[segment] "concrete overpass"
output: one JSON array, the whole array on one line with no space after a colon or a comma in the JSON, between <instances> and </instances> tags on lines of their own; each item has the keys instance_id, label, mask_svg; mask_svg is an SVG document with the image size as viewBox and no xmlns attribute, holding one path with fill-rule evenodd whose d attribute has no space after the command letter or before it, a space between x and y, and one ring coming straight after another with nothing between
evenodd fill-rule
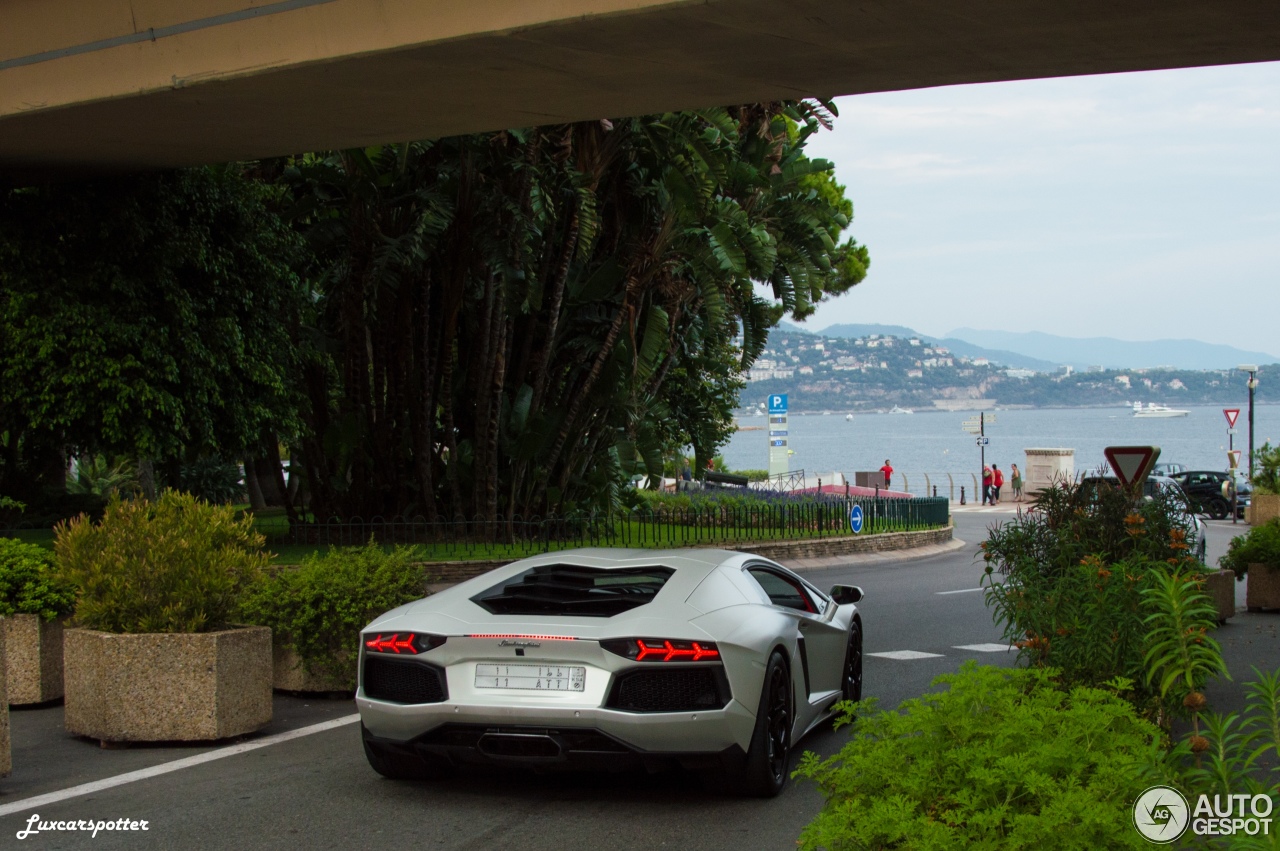
<instances>
[{"instance_id":1,"label":"concrete overpass","mask_svg":"<svg viewBox=\"0 0 1280 851\"><path fill-rule=\"evenodd\" d=\"M977 82L1280 60L1280 3L1232 0L673 0L0 0L0 171L11 177L192 164L619 115L813 95L838 95Z\"/></svg>"}]
</instances>

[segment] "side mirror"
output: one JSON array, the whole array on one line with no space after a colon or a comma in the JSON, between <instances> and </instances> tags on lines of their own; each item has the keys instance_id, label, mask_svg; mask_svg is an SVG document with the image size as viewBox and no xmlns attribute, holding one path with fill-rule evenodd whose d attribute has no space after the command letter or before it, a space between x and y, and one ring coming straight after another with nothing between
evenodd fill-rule
<instances>
[{"instance_id":1,"label":"side mirror","mask_svg":"<svg viewBox=\"0 0 1280 851\"><path fill-rule=\"evenodd\" d=\"M830 594L831 598L839 605L853 604L862 600L864 596L863 590L857 586L836 585L831 588Z\"/></svg>"}]
</instances>

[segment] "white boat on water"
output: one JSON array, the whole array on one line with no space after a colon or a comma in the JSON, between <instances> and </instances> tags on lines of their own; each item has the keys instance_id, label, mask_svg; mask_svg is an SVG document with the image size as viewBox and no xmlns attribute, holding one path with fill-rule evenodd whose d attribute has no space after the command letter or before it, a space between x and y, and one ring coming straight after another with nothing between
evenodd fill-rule
<instances>
[{"instance_id":1,"label":"white boat on water","mask_svg":"<svg viewBox=\"0 0 1280 851\"><path fill-rule=\"evenodd\" d=\"M902 408L896 405L886 413L891 414L914 414L914 410Z\"/></svg>"},{"instance_id":2,"label":"white boat on water","mask_svg":"<svg viewBox=\"0 0 1280 851\"><path fill-rule=\"evenodd\" d=\"M1145 406L1139 401L1134 403L1133 408L1133 416L1141 418L1163 418L1184 417L1189 414L1189 410L1177 409L1166 406L1152 403Z\"/></svg>"},{"instance_id":3,"label":"white boat on water","mask_svg":"<svg viewBox=\"0 0 1280 851\"><path fill-rule=\"evenodd\" d=\"M845 418L847 422L851 422L853 419L853 415L851 414L847 414Z\"/></svg>"}]
</instances>

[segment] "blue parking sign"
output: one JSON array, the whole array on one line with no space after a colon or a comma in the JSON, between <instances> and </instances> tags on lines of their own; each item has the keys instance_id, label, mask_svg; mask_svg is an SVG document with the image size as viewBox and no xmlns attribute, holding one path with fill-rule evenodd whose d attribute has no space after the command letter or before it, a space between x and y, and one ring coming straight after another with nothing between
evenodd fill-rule
<instances>
[{"instance_id":1,"label":"blue parking sign","mask_svg":"<svg viewBox=\"0 0 1280 851\"><path fill-rule=\"evenodd\" d=\"M776 394L769 396L768 405L768 410L769 414L785 414L788 410L788 394Z\"/></svg>"},{"instance_id":2,"label":"blue parking sign","mask_svg":"<svg viewBox=\"0 0 1280 851\"><path fill-rule=\"evenodd\" d=\"M849 515L849 520L850 528L853 534L858 534L862 531L864 523L863 511L860 505L854 504L850 510Z\"/></svg>"}]
</instances>

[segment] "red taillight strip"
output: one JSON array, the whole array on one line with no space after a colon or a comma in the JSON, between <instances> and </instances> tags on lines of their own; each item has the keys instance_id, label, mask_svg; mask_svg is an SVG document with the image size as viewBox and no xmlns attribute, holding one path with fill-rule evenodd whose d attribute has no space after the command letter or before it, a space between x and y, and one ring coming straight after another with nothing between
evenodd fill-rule
<instances>
[{"instance_id":1,"label":"red taillight strip","mask_svg":"<svg viewBox=\"0 0 1280 851\"><path fill-rule=\"evenodd\" d=\"M580 639L573 637L549 635L526 634L469 634L464 637L483 639L514 639L537 640L562 641L575 641Z\"/></svg>"},{"instance_id":2,"label":"red taillight strip","mask_svg":"<svg viewBox=\"0 0 1280 851\"><path fill-rule=\"evenodd\" d=\"M406 632L404 639L399 639L399 633L395 633L387 637L379 634L374 638L365 642L367 648L379 652L393 652L398 654L403 650L414 654L418 652L414 644L415 634Z\"/></svg>"},{"instance_id":3,"label":"red taillight strip","mask_svg":"<svg viewBox=\"0 0 1280 851\"><path fill-rule=\"evenodd\" d=\"M720 655L718 649L704 647L698 642L691 642L691 648L676 648L670 640L664 641L661 645L653 646L646 645L642 639L636 639L638 650L636 661L643 661L648 656L662 656L662 661L671 661L678 658L689 657L691 661L700 661L704 659L717 659Z\"/></svg>"}]
</instances>

